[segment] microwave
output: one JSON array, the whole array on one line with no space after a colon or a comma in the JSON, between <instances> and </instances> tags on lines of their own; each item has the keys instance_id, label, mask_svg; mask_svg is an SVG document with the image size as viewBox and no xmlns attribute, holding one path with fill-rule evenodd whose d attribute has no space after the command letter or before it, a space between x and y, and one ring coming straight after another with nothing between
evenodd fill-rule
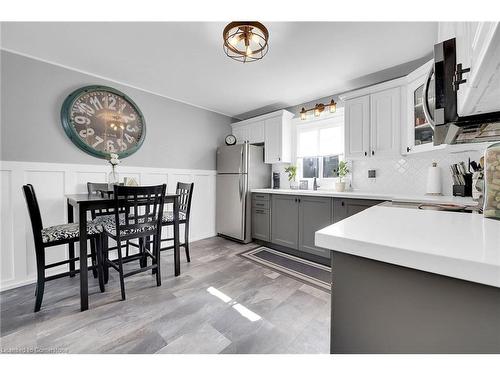
<instances>
[{"instance_id":1,"label":"microwave","mask_svg":"<svg viewBox=\"0 0 500 375\"><path fill-rule=\"evenodd\" d=\"M457 92L460 88L460 85L466 82L465 76L470 70L470 68L464 68L461 64L457 64L456 49L456 39L454 38L439 43L434 46L434 62L426 78L423 91L423 108L426 119L431 126L434 132L434 145L455 143L464 129L467 129L471 135L471 129L484 127L487 124L500 122L500 111L466 116L459 116L457 112ZM430 84L434 84L434 98L429 98ZM434 99L434 104L431 108L430 101Z\"/></svg>"}]
</instances>

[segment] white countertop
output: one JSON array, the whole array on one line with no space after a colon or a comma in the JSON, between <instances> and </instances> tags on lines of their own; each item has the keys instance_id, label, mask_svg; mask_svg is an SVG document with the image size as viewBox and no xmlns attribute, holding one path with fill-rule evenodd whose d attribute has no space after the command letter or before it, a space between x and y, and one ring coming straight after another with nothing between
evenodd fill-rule
<instances>
[{"instance_id":1,"label":"white countertop","mask_svg":"<svg viewBox=\"0 0 500 375\"><path fill-rule=\"evenodd\" d=\"M424 271L488 285L500 288L500 221L486 218L479 214L423 210L409 208L387 207L377 205L316 232L315 243L319 247Z\"/></svg>"},{"instance_id":2,"label":"white countertop","mask_svg":"<svg viewBox=\"0 0 500 375\"><path fill-rule=\"evenodd\" d=\"M251 193L262 193L279 194L296 195L319 196L345 198L381 200L399 202L424 203L436 203L443 204L450 203L475 206L478 203L469 197L439 196L418 195L378 193L359 191L354 191L338 192L331 190L303 190L281 189L269 189L253 189Z\"/></svg>"}]
</instances>

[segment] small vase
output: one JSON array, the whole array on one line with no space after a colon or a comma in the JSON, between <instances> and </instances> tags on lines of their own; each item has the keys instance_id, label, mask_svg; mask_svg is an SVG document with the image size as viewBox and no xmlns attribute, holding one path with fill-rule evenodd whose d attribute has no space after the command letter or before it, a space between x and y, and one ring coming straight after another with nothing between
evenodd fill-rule
<instances>
[{"instance_id":1,"label":"small vase","mask_svg":"<svg viewBox=\"0 0 500 375\"><path fill-rule=\"evenodd\" d=\"M290 189L294 190L298 190L299 185L298 182L294 181L290 181Z\"/></svg>"},{"instance_id":2,"label":"small vase","mask_svg":"<svg viewBox=\"0 0 500 375\"><path fill-rule=\"evenodd\" d=\"M119 174L118 174L116 166L112 165L112 170L108 175L108 184L111 185L118 184L119 182Z\"/></svg>"},{"instance_id":3,"label":"small vase","mask_svg":"<svg viewBox=\"0 0 500 375\"><path fill-rule=\"evenodd\" d=\"M346 191L345 190L345 182L336 182L335 185L335 191L340 192Z\"/></svg>"}]
</instances>

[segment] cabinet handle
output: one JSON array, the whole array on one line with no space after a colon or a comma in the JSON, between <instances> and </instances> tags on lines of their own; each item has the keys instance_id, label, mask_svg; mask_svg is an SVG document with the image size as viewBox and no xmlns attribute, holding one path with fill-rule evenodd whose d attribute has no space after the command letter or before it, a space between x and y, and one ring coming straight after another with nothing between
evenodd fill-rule
<instances>
[{"instance_id":1,"label":"cabinet handle","mask_svg":"<svg viewBox=\"0 0 500 375\"><path fill-rule=\"evenodd\" d=\"M365 150L364 155L367 156L367 152Z\"/></svg>"},{"instance_id":2,"label":"cabinet handle","mask_svg":"<svg viewBox=\"0 0 500 375\"><path fill-rule=\"evenodd\" d=\"M281 159L278 155L278 161L282 160Z\"/></svg>"},{"instance_id":3,"label":"cabinet handle","mask_svg":"<svg viewBox=\"0 0 500 375\"><path fill-rule=\"evenodd\" d=\"M344 206L345 204L345 202L343 200L341 203L341 206Z\"/></svg>"},{"instance_id":4,"label":"cabinet handle","mask_svg":"<svg viewBox=\"0 0 500 375\"><path fill-rule=\"evenodd\" d=\"M410 146L409 148L408 146L406 150L408 151L406 152L408 152L412 151L411 150Z\"/></svg>"},{"instance_id":5,"label":"cabinet handle","mask_svg":"<svg viewBox=\"0 0 500 375\"><path fill-rule=\"evenodd\" d=\"M260 214L264 214L264 211L262 210L255 210L255 212Z\"/></svg>"},{"instance_id":6,"label":"cabinet handle","mask_svg":"<svg viewBox=\"0 0 500 375\"><path fill-rule=\"evenodd\" d=\"M372 151L372 156L375 154L373 150Z\"/></svg>"},{"instance_id":7,"label":"cabinet handle","mask_svg":"<svg viewBox=\"0 0 500 375\"><path fill-rule=\"evenodd\" d=\"M301 200L299 197L298 200L299 204Z\"/></svg>"},{"instance_id":8,"label":"cabinet handle","mask_svg":"<svg viewBox=\"0 0 500 375\"><path fill-rule=\"evenodd\" d=\"M256 206L260 206L262 207L265 205L262 203L256 203Z\"/></svg>"}]
</instances>

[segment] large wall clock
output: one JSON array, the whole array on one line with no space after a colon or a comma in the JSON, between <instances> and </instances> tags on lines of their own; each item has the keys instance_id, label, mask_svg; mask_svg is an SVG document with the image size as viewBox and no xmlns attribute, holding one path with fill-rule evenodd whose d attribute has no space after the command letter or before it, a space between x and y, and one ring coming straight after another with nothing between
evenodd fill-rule
<instances>
[{"instance_id":1,"label":"large wall clock","mask_svg":"<svg viewBox=\"0 0 500 375\"><path fill-rule=\"evenodd\" d=\"M61 119L64 130L73 143L84 151L94 156L102 158L109 158L109 153L116 153L122 158L129 156L138 150L144 141L146 133L146 126L144 118L139 108L129 97L117 90L106 86L87 86L76 90L65 99L61 111Z\"/></svg>"}]
</instances>

